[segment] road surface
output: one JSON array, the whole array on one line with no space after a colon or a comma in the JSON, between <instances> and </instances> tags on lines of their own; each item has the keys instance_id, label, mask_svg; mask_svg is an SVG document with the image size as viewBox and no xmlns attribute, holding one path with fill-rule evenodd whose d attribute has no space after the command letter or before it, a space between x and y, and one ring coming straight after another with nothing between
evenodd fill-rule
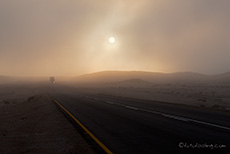
<instances>
[{"instance_id":1,"label":"road surface","mask_svg":"<svg viewBox=\"0 0 230 154\"><path fill-rule=\"evenodd\" d=\"M204 110L180 105L176 105L158 102L111 96L94 93L81 92L81 91L59 85L53 85L49 87L47 92L75 117L111 151L115 154L146 154L189 153L230 153L230 114Z\"/></svg>"}]
</instances>

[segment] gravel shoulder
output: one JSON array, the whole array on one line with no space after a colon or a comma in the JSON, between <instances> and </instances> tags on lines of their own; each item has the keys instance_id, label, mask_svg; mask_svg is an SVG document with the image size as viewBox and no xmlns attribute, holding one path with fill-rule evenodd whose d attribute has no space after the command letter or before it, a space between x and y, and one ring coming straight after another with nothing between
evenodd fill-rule
<instances>
[{"instance_id":1,"label":"gravel shoulder","mask_svg":"<svg viewBox=\"0 0 230 154\"><path fill-rule=\"evenodd\" d=\"M17 87L0 87L0 154L32 154L36 153L51 154L93 154L95 153L90 146L73 126L64 116L60 111L48 97L48 96L43 93L37 89L35 92L33 87L22 88L25 90L17 91ZM17 100L17 93L21 93L18 96ZM9 92L5 91L8 90Z\"/></svg>"}]
</instances>

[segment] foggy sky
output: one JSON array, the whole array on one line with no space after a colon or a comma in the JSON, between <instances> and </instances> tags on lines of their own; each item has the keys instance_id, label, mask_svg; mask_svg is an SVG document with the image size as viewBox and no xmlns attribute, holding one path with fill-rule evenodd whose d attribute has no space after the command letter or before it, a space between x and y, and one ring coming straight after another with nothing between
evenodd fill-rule
<instances>
[{"instance_id":1,"label":"foggy sky","mask_svg":"<svg viewBox=\"0 0 230 154\"><path fill-rule=\"evenodd\" d=\"M37 75L41 76L52 75L75 75L106 70L138 70L158 72L173 72L190 71L214 74L230 71L230 1L228 0L128 0L86 0L82 1L72 0L0 0L0 75L14 75L21 76L28 75L32 76ZM117 39L115 44L108 44L108 37L113 36Z\"/></svg>"}]
</instances>

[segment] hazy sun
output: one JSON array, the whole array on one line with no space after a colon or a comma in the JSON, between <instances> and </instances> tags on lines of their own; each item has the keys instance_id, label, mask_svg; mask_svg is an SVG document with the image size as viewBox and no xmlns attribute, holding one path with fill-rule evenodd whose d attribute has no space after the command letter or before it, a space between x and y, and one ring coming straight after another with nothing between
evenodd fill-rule
<instances>
[{"instance_id":1,"label":"hazy sun","mask_svg":"<svg viewBox=\"0 0 230 154\"><path fill-rule=\"evenodd\" d=\"M114 44L116 40L115 39L114 37L110 37L108 41L110 42L108 43Z\"/></svg>"}]
</instances>

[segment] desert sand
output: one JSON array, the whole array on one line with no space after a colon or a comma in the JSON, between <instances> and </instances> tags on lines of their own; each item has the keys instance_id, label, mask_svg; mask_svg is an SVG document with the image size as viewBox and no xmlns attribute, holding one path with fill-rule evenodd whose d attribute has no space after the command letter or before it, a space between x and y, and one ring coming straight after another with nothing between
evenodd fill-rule
<instances>
[{"instance_id":1,"label":"desert sand","mask_svg":"<svg viewBox=\"0 0 230 154\"><path fill-rule=\"evenodd\" d=\"M201 107L203 108L215 110L230 111L230 72L226 73L214 75L207 75L189 72L173 73L169 74L149 72L127 71L128 72L116 71L105 71L76 77L72 82L75 84L69 82L69 86L73 86L78 87L87 91L95 92L108 95L127 97L135 98L145 100L159 101L163 103L170 103Z\"/></svg>"},{"instance_id":2,"label":"desert sand","mask_svg":"<svg viewBox=\"0 0 230 154\"><path fill-rule=\"evenodd\" d=\"M125 87L121 86L117 87L110 87L100 88L96 90L102 94L104 94L118 96L135 98L145 100L159 101L163 103L163 102L167 103L182 104L192 106L196 106L215 109L225 110L229 110L230 108L230 95L229 93L230 89L228 86L227 88L223 87L211 87L213 86L207 87L208 86L203 87L189 86L190 87L163 85L156 85L158 86L148 87L149 88L130 86L132 87Z\"/></svg>"},{"instance_id":3,"label":"desert sand","mask_svg":"<svg viewBox=\"0 0 230 154\"><path fill-rule=\"evenodd\" d=\"M51 154L77 153L82 154L91 154L95 153L80 134L73 126L64 116L59 110L47 96L44 92L44 88L40 84L24 85L18 84L14 85L0 85L0 154L19 154L25 153L32 154L36 153Z\"/></svg>"}]
</instances>

